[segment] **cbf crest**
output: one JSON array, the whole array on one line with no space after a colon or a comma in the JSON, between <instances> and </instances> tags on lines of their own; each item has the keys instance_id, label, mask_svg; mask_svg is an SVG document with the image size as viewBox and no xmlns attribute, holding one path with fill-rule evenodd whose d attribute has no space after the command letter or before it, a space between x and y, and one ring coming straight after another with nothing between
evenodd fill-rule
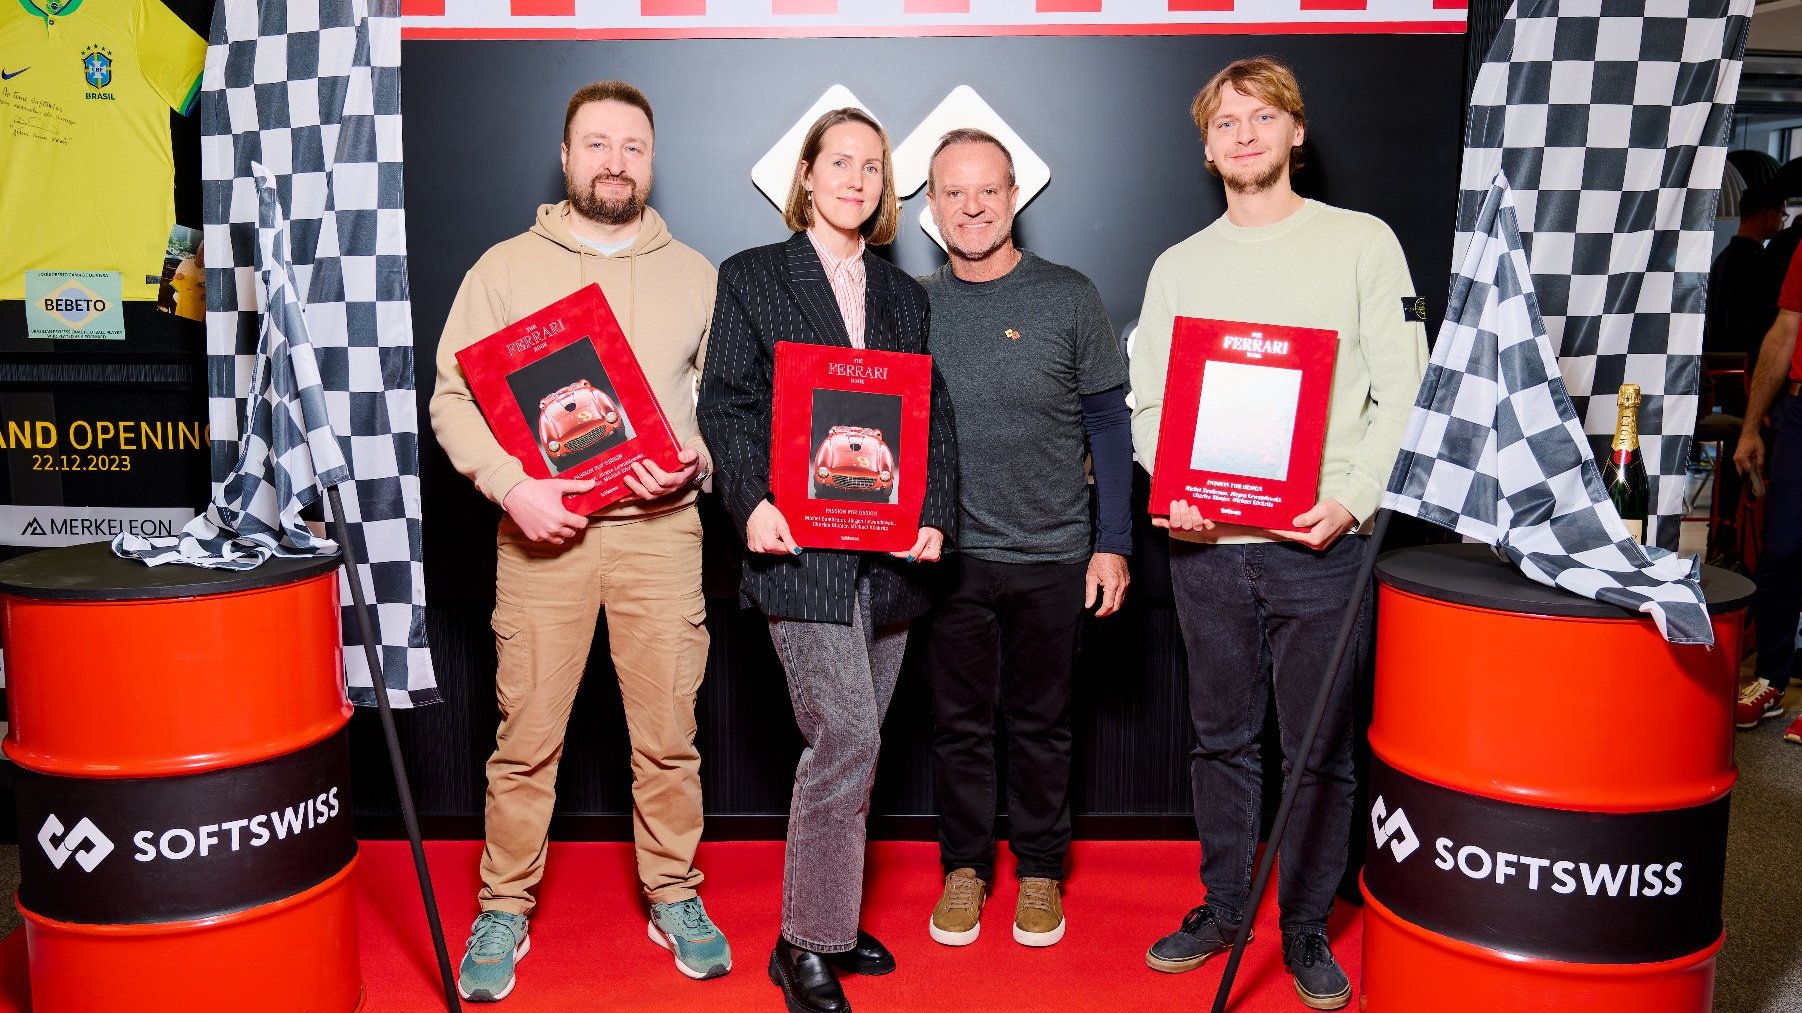
<instances>
[{"instance_id":1,"label":"cbf crest","mask_svg":"<svg viewBox=\"0 0 1802 1013\"><path fill-rule=\"evenodd\" d=\"M112 77L113 59L109 49L100 45L91 45L84 50L82 64L85 82L91 87L97 89L104 89L110 84Z\"/></svg>"}]
</instances>

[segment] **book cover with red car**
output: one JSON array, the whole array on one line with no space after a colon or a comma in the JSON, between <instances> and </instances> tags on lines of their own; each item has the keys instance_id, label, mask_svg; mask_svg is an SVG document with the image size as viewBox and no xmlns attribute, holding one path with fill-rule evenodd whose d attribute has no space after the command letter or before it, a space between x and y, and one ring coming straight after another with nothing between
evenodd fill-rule
<instances>
[{"instance_id":1,"label":"book cover with red car","mask_svg":"<svg viewBox=\"0 0 1802 1013\"><path fill-rule=\"evenodd\" d=\"M1215 522L1294 531L1293 519L1315 505L1337 343L1336 331L1177 316L1174 327L1150 501L1152 515L1166 516L1172 500L1185 500Z\"/></svg>"},{"instance_id":2,"label":"book cover with red car","mask_svg":"<svg viewBox=\"0 0 1802 1013\"><path fill-rule=\"evenodd\" d=\"M915 544L925 492L925 469L929 439L931 359L928 355L778 341L775 347L774 388L771 448L771 490L796 542L803 547L877 551L903 551Z\"/></svg>"},{"instance_id":3,"label":"book cover with red car","mask_svg":"<svg viewBox=\"0 0 1802 1013\"><path fill-rule=\"evenodd\" d=\"M458 363L495 438L535 478L593 479L597 484L588 493L565 497L566 508L587 515L629 495L623 481L634 462L648 460L668 471L678 470L679 443L598 285L590 285L455 353Z\"/></svg>"}]
</instances>

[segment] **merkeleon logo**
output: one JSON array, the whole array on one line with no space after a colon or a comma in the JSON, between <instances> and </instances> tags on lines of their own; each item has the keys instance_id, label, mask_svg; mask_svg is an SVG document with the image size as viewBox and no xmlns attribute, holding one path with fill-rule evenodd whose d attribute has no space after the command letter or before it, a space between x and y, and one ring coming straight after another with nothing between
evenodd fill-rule
<instances>
[{"instance_id":1,"label":"merkeleon logo","mask_svg":"<svg viewBox=\"0 0 1802 1013\"><path fill-rule=\"evenodd\" d=\"M1376 845L1379 850L1387 847L1392 852L1397 863L1402 862L1420 847L1420 841L1402 809L1398 807L1393 813L1389 812L1384 798L1380 796L1373 803L1371 811L1371 823Z\"/></svg>"},{"instance_id":2,"label":"merkeleon logo","mask_svg":"<svg viewBox=\"0 0 1802 1013\"><path fill-rule=\"evenodd\" d=\"M38 833L37 839L53 866L60 870L72 855L84 871L91 872L114 850L114 844L86 817L81 818L66 834L64 826L55 814L49 814ZM87 850L80 850L85 843Z\"/></svg>"},{"instance_id":3,"label":"merkeleon logo","mask_svg":"<svg viewBox=\"0 0 1802 1013\"><path fill-rule=\"evenodd\" d=\"M46 532L42 524L38 518L32 517L21 532L24 535L40 536L41 537L46 536Z\"/></svg>"}]
</instances>

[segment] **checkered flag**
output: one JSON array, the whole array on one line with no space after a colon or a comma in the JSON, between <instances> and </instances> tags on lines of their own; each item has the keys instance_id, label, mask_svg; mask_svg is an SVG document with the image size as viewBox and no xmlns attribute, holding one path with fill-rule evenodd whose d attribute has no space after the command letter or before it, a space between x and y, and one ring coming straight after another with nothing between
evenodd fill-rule
<instances>
[{"instance_id":1,"label":"checkered flag","mask_svg":"<svg viewBox=\"0 0 1802 1013\"><path fill-rule=\"evenodd\" d=\"M347 481L348 469L328 420L318 365L293 284L288 229L282 220L273 177L261 164L252 163L259 185L260 207L256 269L265 299L259 340L236 459L212 503L176 537L151 539L122 534L113 541L116 553L154 566L172 562L228 570L250 570L272 556L305 556L336 553L336 542L314 536L301 517L302 510L318 502L323 488Z\"/></svg>"},{"instance_id":2,"label":"checkered flag","mask_svg":"<svg viewBox=\"0 0 1802 1013\"><path fill-rule=\"evenodd\" d=\"M258 371L259 321L258 245L262 196L251 166L266 166L291 246L286 277L296 308L286 325L301 319L315 359L325 413L349 472L339 488L373 612L388 700L398 708L440 701L426 642L414 357L403 209L398 0L222 0L216 4L201 91L202 189L208 296L208 365L215 501L224 501L224 480L240 458L241 425ZM340 571L345 666L352 702L373 704L372 683L344 570Z\"/></svg>"},{"instance_id":3,"label":"checkered flag","mask_svg":"<svg viewBox=\"0 0 1802 1013\"><path fill-rule=\"evenodd\" d=\"M1713 239L1712 230L1752 0L1516 0L1477 76L1470 109L1454 265L1480 232L1477 222L1497 172L1512 182L1534 291L1575 409L1588 434L1611 434L1617 417L1613 397L1624 382L1641 386L1640 433L1653 495L1648 542L1676 549L1696 413L1705 300Z\"/></svg>"},{"instance_id":4,"label":"checkered flag","mask_svg":"<svg viewBox=\"0 0 1802 1013\"><path fill-rule=\"evenodd\" d=\"M1713 644L1713 632L1699 584L1699 564L1658 548L1638 545L1614 509L1569 396L1539 311L1509 182L1498 173L1479 211L1475 233L1453 282L1449 304L1384 500L1385 508L1422 518L1499 548L1528 578L1650 615L1668 642Z\"/></svg>"}]
</instances>

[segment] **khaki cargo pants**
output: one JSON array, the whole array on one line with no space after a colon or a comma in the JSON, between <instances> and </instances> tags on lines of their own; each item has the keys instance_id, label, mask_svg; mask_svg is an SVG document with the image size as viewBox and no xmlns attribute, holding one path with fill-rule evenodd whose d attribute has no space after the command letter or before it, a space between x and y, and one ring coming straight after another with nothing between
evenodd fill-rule
<instances>
[{"instance_id":1,"label":"khaki cargo pants","mask_svg":"<svg viewBox=\"0 0 1802 1013\"><path fill-rule=\"evenodd\" d=\"M630 740L636 860L643 891L653 904L692 898L703 876L692 864L704 823L694 709L709 646L701 587L701 522L693 505L639 520L592 525L562 546L529 542L507 518L500 524L494 628L498 660L496 686L501 718L495 751L487 763L486 836L479 901L482 909L527 914L535 904L533 890L542 878L558 768L571 707L588 659L599 609L605 608L613 663L617 671Z\"/></svg>"}]
</instances>

